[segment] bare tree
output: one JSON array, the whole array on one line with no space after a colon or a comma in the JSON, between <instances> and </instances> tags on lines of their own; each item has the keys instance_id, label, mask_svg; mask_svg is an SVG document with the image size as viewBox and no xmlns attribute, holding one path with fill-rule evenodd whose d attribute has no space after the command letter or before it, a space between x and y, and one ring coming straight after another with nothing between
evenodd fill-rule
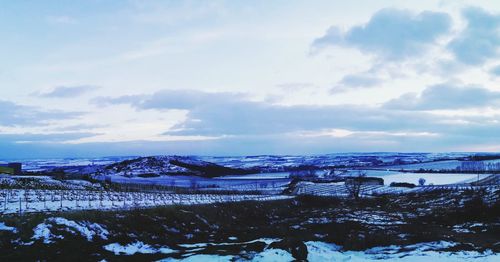
<instances>
[{"instance_id":1,"label":"bare tree","mask_svg":"<svg viewBox=\"0 0 500 262\"><path fill-rule=\"evenodd\" d=\"M487 169L487 167L483 161L463 161L458 169L461 171L475 171L479 172L486 171Z\"/></svg>"},{"instance_id":2,"label":"bare tree","mask_svg":"<svg viewBox=\"0 0 500 262\"><path fill-rule=\"evenodd\" d=\"M356 200L360 199L360 195L362 184L362 178L367 176L365 171L357 171L357 172L354 176L347 178L345 182L345 186L350 196Z\"/></svg>"}]
</instances>

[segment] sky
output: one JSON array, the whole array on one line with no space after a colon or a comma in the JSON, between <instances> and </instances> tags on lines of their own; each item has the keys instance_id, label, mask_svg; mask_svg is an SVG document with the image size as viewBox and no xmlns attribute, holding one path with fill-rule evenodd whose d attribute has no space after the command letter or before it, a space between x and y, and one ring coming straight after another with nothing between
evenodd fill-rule
<instances>
[{"instance_id":1,"label":"sky","mask_svg":"<svg viewBox=\"0 0 500 262\"><path fill-rule=\"evenodd\" d=\"M500 1L387 1L279 1L115 1L111 0L39 1L0 1L0 159L126 155L157 155L161 154L202 155L315 154L341 152L444 152L500 152Z\"/></svg>"}]
</instances>

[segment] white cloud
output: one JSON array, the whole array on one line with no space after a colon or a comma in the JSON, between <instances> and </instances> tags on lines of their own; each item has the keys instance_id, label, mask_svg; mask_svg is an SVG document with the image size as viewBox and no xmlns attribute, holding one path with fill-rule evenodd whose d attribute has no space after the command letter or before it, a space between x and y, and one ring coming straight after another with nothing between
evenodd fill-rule
<instances>
[{"instance_id":1,"label":"white cloud","mask_svg":"<svg viewBox=\"0 0 500 262\"><path fill-rule=\"evenodd\" d=\"M500 105L500 92L492 91L489 90L480 86L464 85L449 83L445 83L427 87L421 94L409 93L405 94L398 98L391 100L384 104L384 108L406 110L423 110L446 109L482 108Z\"/></svg>"},{"instance_id":2,"label":"white cloud","mask_svg":"<svg viewBox=\"0 0 500 262\"><path fill-rule=\"evenodd\" d=\"M332 45L336 45L351 48L357 48L364 52L376 55L383 59L392 60L401 60L420 55L423 53L428 46L436 42L439 37L449 32L451 25L451 18L447 13L426 11L416 14L406 10L390 9L382 9L374 14L366 24L359 26L354 26L344 33L337 27L333 26L329 28L325 35L317 39L313 42L313 46L317 48L323 48Z\"/></svg>"},{"instance_id":3,"label":"white cloud","mask_svg":"<svg viewBox=\"0 0 500 262\"><path fill-rule=\"evenodd\" d=\"M38 92L33 95L36 95L41 97L50 98L73 98L78 97L86 93L87 93L98 90L101 87L90 85L78 85L76 86L60 86L56 87L50 91L42 93Z\"/></svg>"},{"instance_id":4,"label":"white cloud","mask_svg":"<svg viewBox=\"0 0 500 262\"><path fill-rule=\"evenodd\" d=\"M500 6L491 2L471 1L440 4L434 1L407 2L402 1L336 2L291 2L284 6L273 2L252 3L230 2L151 2L138 1L113 3L105 6L86 3L86 8L74 8L70 15L54 15L54 9L20 10L0 23L17 30L5 32L0 53L0 79L2 94L0 122L2 133L14 135L30 134L47 136L70 133L76 136L63 135L51 145L72 152L71 148L95 153L99 150L112 154L143 152L230 153L293 153L365 150L446 150L473 145L495 144L500 117L497 108L497 41L494 29ZM36 144L13 147L5 152L31 152ZM461 54L462 46L484 47ZM46 19L46 23L34 24L31 17ZM100 88L81 85L77 83L97 83ZM3 149L9 144L7 136L1 143ZM481 9L467 8L468 4L478 5ZM459 83L445 87L438 83ZM309 53L311 48L317 51L314 56ZM79 137L75 134L92 134Z\"/></svg>"}]
</instances>

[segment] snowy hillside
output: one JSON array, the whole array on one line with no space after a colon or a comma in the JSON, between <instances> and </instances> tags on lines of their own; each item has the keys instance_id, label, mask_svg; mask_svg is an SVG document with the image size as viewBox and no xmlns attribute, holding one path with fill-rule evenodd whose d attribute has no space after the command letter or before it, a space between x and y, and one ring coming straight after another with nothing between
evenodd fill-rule
<instances>
[{"instance_id":1,"label":"snowy hillside","mask_svg":"<svg viewBox=\"0 0 500 262\"><path fill-rule=\"evenodd\" d=\"M288 171L296 169L311 167L321 168L336 167L381 167L408 164L414 164L438 161L463 159L471 154L464 153L338 153L336 154L314 155L295 156L277 155L246 156L238 157L231 156L229 157L200 157L200 159L228 167L250 169L258 169L262 172L271 172Z\"/></svg>"},{"instance_id":2,"label":"snowy hillside","mask_svg":"<svg viewBox=\"0 0 500 262\"><path fill-rule=\"evenodd\" d=\"M247 172L244 170L226 167L198 159L194 157L166 156L153 156L151 157L142 157L130 160L127 160L106 166L98 171L98 174L103 175L115 175L127 177L152 177L176 175L186 175L208 177L213 177L231 174L243 174Z\"/></svg>"},{"instance_id":3,"label":"snowy hillside","mask_svg":"<svg viewBox=\"0 0 500 262\"><path fill-rule=\"evenodd\" d=\"M169 163L174 157L164 156L159 157L143 157L130 160L127 160L109 165L102 169L103 174L109 174L120 175L128 177L134 177L144 175L152 175L156 176L174 174L191 174L192 172L188 169Z\"/></svg>"},{"instance_id":4,"label":"snowy hillside","mask_svg":"<svg viewBox=\"0 0 500 262\"><path fill-rule=\"evenodd\" d=\"M303 169L314 168L320 169L333 167L340 168L372 168L401 170L438 169L453 170L460 167L463 161L482 161L487 164L491 165L499 162L500 156L492 154L462 153L334 153L336 154L313 155L269 155L247 156L163 156L141 157L111 157L95 158L43 159L15 160L23 163L23 170L28 171L48 171L56 169L62 169L67 173L91 174L99 170L105 174L109 173L130 176L137 176L142 174L163 175L175 175L179 174L190 175L197 175L209 173L220 172L225 174L211 174L218 175L258 173L284 172Z\"/></svg>"}]
</instances>

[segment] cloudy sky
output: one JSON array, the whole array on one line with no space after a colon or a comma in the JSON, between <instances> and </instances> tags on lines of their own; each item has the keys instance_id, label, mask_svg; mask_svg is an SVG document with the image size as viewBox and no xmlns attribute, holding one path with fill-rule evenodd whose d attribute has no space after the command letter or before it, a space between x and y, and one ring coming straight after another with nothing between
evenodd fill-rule
<instances>
[{"instance_id":1,"label":"cloudy sky","mask_svg":"<svg viewBox=\"0 0 500 262\"><path fill-rule=\"evenodd\" d=\"M229 155L264 154L306 154L365 151L500 151L500 1L492 1L223 1L2 1L0 8L0 158L175 154Z\"/></svg>"}]
</instances>

